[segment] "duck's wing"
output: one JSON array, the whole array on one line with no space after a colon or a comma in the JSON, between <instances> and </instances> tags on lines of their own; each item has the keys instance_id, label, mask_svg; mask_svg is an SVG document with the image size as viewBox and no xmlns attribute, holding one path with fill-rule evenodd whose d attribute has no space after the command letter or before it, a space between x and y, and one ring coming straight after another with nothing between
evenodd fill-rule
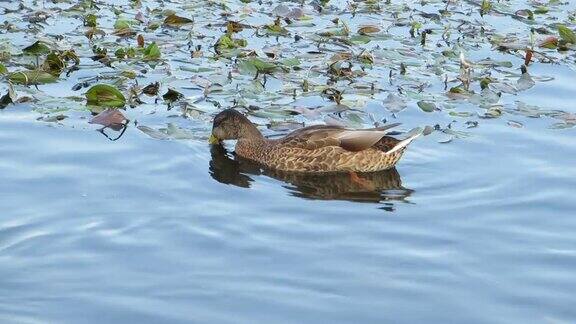
<instances>
[{"instance_id":1,"label":"duck's wing","mask_svg":"<svg viewBox=\"0 0 576 324\"><path fill-rule=\"evenodd\" d=\"M312 150L318 148L326 146L338 146L339 142L335 136L340 133L347 130L345 128L340 126L320 125L315 125L296 130L280 140L278 144L287 147L294 147L308 149Z\"/></svg>"},{"instance_id":2,"label":"duck's wing","mask_svg":"<svg viewBox=\"0 0 576 324\"><path fill-rule=\"evenodd\" d=\"M385 126L373 129L357 130L347 129L341 126L319 125L307 127L297 130L280 140L279 144L288 147L295 147L308 149L312 150L327 146L339 146L348 151L361 151L371 147L379 141L382 137L386 135L389 129L400 124L391 124Z\"/></svg>"}]
</instances>

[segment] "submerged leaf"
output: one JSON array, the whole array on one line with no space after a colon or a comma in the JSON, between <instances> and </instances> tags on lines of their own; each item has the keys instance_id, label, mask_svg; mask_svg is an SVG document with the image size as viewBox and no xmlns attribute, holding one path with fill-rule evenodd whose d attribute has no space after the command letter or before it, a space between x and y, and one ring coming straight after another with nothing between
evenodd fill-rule
<instances>
[{"instance_id":1,"label":"submerged leaf","mask_svg":"<svg viewBox=\"0 0 576 324\"><path fill-rule=\"evenodd\" d=\"M52 122L55 123L63 120L67 118L69 118L68 117L62 114L56 114L58 115L46 116L45 116L37 118L38 121L48 122Z\"/></svg>"},{"instance_id":2,"label":"submerged leaf","mask_svg":"<svg viewBox=\"0 0 576 324\"><path fill-rule=\"evenodd\" d=\"M392 93L389 93L387 97L383 102L385 105L387 110L393 113L397 113L401 111L407 107L407 105L405 101L400 97Z\"/></svg>"},{"instance_id":3,"label":"submerged leaf","mask_svg":"<svg viewBox=\"0 0 576 324\"><path fill-rule=\"evenodd\" d=\"M469 112L463 111L450 111L449 114L450 116L457 117L471 117L473 114Z\"/></svg>"},{"instance_id":4,"label":"submerged leaf","mask_svg":"<svg viewBox=\"0 0 576 324\"><path fill-rule=\"evenodd\" d=\"M518 91L521 91L526 90L531 88L535 85L535 81L532 78L528 72L523 72L521 76L517 81L516 89L517 87Z\"/></svg>"},{"instance_id":5,"label":"submerged leaf","mask_svg":"<svg viewBox=\"0 0 576 324\"><path fill-rule=\"evenodd\" d=\"M162 140L166 140L170 138L169 136L164 133L160 131L147 126L141 125L136 127L138 129L144 133L152 138Z\"/></svg>"},{"instance_id":6,"label":"submerged leaf","mask_svg":"<svg viewBox=\"0 0 576 324\"><path fill-rule=\"evenodd\" d=\"M510 120L506 123L510 126L516 128L523 128L523 124L519 122L512 120Z\"/></svg>"},{"instance_id":7,"label":"submerged leaf","mask_svg":"<svg viewBox=\"0 0 576 324\"><path fill-rule=\"evenodd\" d=\"M482 117L483 118L497 118L501 116L502 115L502 111L501 107L497 106L493 106L489 108L488 108Z\"/></svg>"}]
</instances>

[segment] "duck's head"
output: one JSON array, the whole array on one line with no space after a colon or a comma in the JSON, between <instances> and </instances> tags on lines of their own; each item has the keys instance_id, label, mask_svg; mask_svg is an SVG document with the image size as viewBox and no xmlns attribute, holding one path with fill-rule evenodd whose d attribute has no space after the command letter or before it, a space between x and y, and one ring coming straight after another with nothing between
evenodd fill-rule
<instances>
[{"instance_id":1,"label":"duck's head","mask_svg":"<svg viewBox=\"0 0 576 324\"><path fill-rule=\"evenodd\" d=\"M246 138L262 138L261 134L255 126L241 113L233 109L226 109L215 116L213 121L212 134L210 138L210 143L214 144L223 140L230 140Z\"/></svg>"}]
</instances>

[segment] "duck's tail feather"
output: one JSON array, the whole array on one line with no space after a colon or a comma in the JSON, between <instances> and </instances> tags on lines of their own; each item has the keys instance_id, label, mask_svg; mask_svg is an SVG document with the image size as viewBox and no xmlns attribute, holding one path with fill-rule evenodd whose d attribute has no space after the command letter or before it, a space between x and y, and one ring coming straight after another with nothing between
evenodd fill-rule
<instances>
[{"instance_id":1,"label":"duck's tail feather","mask_svg":"<svg viewBox=\"0 0 576 324\"><path fill-rule=\"evenodd\" d=\"M397 143L393 148L386 152L386 154L391 154L400 150L404 148L410 144L411 142L422 134L423 130L423 129L419 127L413 129L409 132L408 133L408 137L405 139Z\"/></svg>"}]
</instances>

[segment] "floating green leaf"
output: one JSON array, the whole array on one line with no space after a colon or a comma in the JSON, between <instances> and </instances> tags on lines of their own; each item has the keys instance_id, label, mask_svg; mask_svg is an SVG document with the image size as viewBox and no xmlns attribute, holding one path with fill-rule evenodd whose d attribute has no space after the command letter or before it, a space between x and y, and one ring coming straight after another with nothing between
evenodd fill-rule
<instances>
[{"instance_id":1,"label":"floating green leaf","mask_svg":"<svg viewBox=\"0 0 576 324\"><path fill-rule=\"evenodd\" d=\"M354 43L357 44L366 44L372 41L373 39L372 37L365 35L355 35L351 37L350 36L349 40Z\"/></svg>"},{"instance_id":2,"label":"floating green leaf","mask_svg":"<svg viewBox=\"0 0 576 324\"><path fill-rule=\"evenodd\" d=\"M113 86L106 84L99 84L90 88L86 93L87 104L89 105L111 107L123 107L126 102L124 95L118 89Z\"/></svg>"},{"instance_id":3,"label":"floating green leaf","mask_svg":"<svg viewBox=\"0 0 576 324\"><path fill-rule=\"evenodd\" d=\"M122 18L118 18L115 23L113 28L117 30L128 29L133 25L134 21L128 19Z\"/></svg>"},{"instance_id":4,"label":"floating green leaf","mask_svg":"<svg viewBox=\"0 0 576 324\"><path fill-rule=\"evenodd\" d=\"M526 17L530 20L534 20L534 13L529 9L521 9L516 11L515 14L522 17Z\"/></svg>"},{"instance_id":5,"label":"floating green leaf","mask_svg":"<svg viewBox=\"0 0 576 324\"><path fill-rule=\"evenodd\" d=\"M294 57L296 58L291 58L282 60L281 63L284 66L289 67L293 67L298 66L302 63L301 62L298 58Z\"/></svg>"},{"instance_id":6,"label":"floating green leaf","mask_svg":"<svg viewBox=\"0 0 576 324\"><path fill-rule=\"evenodd\" d=\"M159 49L158 45L154 42L153 42L144 49L144 59L149 60L156 60L160 59L161 55L160 49Z\"/></svg>"},{"instance_id":7,"label":"floating green leaf","mask_svg":"<svg viewBox=\"0 0 576 324\"><path fill-rule=\"evenodd\" d=\"M0 75L8 73L8 71L6 67L1 63L0 64Z\"/></svg>"},{"instance_id":8,"label":"floating green leaf","mask_svg":"<svg viewBox=\"0 0 576 324\"><path fill-rule=\"evenodd\" d=\"M239 67L241 71L251 72L253 73L255 72L259 74L268 74L273 72L277 68L276 64L264 61L258 58L250 58L240 62Z\"/></svg>"},{"instance_id":9,"label":"floating green leaf","mask_svg":"<svg viewBox=\"0 0 576 324\"><path fill-rule=\"evenodd\" d=\"M229 33L222 35L218 40L214 46L216 53L221 54L230 50L236 49L238 48L247 46L247 41L243 39L236 39L232 38L230 33Z\"/></svg>"},{"instance_id":10,"label":"floating green leaf","mask_svg":"<svg viewBox=\"0 0 576 324\"><path fill-rule=\"evenodd\" d=\"M92 27L96 27L97 25L97 19L96 15L92 14L89 14L85 16L84 21L85 26Z\"/></svg>"},{"instance_id":11,"label":"floating green leaf","mask_svg":"<svg viewBox=\"0 0 576 324\"><path fill-rule=\"evenodd\" d=\"M45 71L57 77L58 77L66 66L65 62L60 58L60 56L55 53L50 53L46 58L46 59L42 67L44 71Z\"/></svg>"},{"instance_id":12,"label":"floating green leaf","mask_svg":"<svg viewBox=\"0 0 576 324\"><path fill-rule=\"evenodd\" d=\"M544 14L548 12L549 10L549 8L545 6L540 6L535 9L534 13L539 14Z\"/></svg>"},{"instance_id":13,"label":"floating green leaf","mask_svg":"<svg viewBox=\"0 0 576 324\"><path fill-rule=\"evenodd\" d=\"M274 24L268 25L265 26L265 30L266 30L268 34L275 35L286 35L289 33L287 29L281 26L281 21L279 17L275 20Z\"/></svg>"},{"instance_id":14,"label":"floating green leaf","mask_svg":"<svg viewBox=\"0 0 576 324\"><path fill-rule=\"evenodd\" d=\"M357 33L361 35L367 35L376 33L380 32L380 29L378 27L374 26L365 26L358 29Z\"/></svg>"},{"instance_id":15,"label":"floating green leaf","mask_svg":"<svg viewBox=\"0 0 576 324\"><path fill-rule=\"evenodd\" d=\"M453 111L449 112L449 115L455 117L471 117L472 115L472 113L463 111Z\"/></svg>"},{"instance_id":16,"label":"floating green leaf","mask_svg":"<svg viewBox=\"0 0 576 324\"><path fill-rule=\"evenodd\" d=\"M136 49L131 47L127 47L129 48L120 48L115 51L115 56L120 59L129 58L134 58L136 55Z\"/></svg>"},{"instance_id":17,"label":"floating green leaf","mask_svg":"<svg viewBox=\"0 0 576 324\"><path fill-rule=\"evenodd\" d=\"M438 110L437 109L436 105L432 102L428 101L418 101L417 104L420 109L425 112L432 112L436 110Z\"/></svg>"},{"instance_id":18,"label":"floating green leaf","mask_svg":"<svg viewBox=\"0 0 576 324\"><path fill-rule=\"evenodd\" d=\"M558 27L558 31L561 38L563 40L567 43L576 44L576 33L567 27L563 25L559 25Z\"/></svg>"},{"instance_id":19,"label":"floating green leaf","mask_svg":"<svg viewBox=\"0 0 576 324\"><path fill-rule=\"evenodd\" d=\"M486 14L491 10L492 6L492 4L490 0L482 0L480 12L482 16Z\"/></svg>"},{"instance_id":20,"label":"floating green leaf","mask_svg":"<svg viewBox=\"0 0 576 324\"><path fill-rule=\"evenodd\" d=\"M36 41L36 42L22 50L25 54L34 55L38 55L47 54L51 51L49 47L47 45L40 41Z\"/></svg>"},{"instance_id":21,"label":"floating green leaf","mask_svg":"<svg viewBox=\"0 0 576 324\"><path fill-rule=\"evenodd\" d=\"M193 23L193 20L192 20L188 18L177 16L176 14L172 14L168 16L164 19L164 24L169 26L176 27L182 26L184 25Z\"/></svg>"},{"instance_id":22,"label":"floating green leaf","mask_svg":"<svg viewBox=\"0 0 576 324\"><path fill-rule=\"evenodd\" d=\"M10 73L8 77L11 82L18 84L31 85L35 85L56 82L58 78L50 73L40 70L28 70L24 71L21 71Z\"/></svg>"}]
</instances>

